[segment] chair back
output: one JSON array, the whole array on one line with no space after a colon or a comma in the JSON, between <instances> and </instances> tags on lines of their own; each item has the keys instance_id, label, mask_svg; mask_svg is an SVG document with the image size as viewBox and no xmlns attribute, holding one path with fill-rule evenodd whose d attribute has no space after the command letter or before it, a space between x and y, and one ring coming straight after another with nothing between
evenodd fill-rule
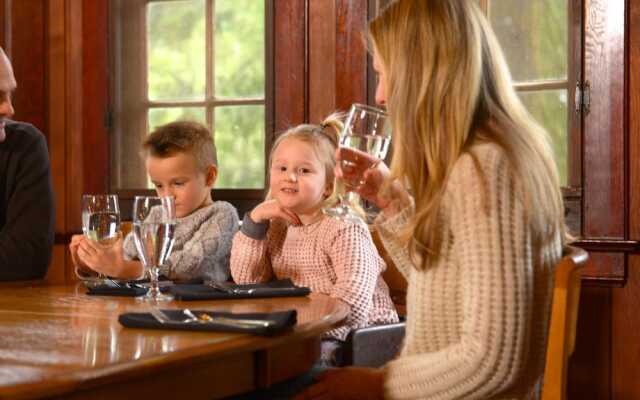
<instances>
[{"instance_id":1,"label":"chair back","mask_svg":"<svg viewBox=\"0 0 640 400\"><path fill-rule=\"evenodd\" d=\"M407 282L403 274L399 271L383 245L378 232L373 225L369 226L373 241L381 257L385 262L387 267L382 276L389 288L391 298L395 306L399 316L406 316L406 306Z\"/></svg>"},{"instance_id":2,"label":"chair back","mask_svg":"<svg viewBox=\"0 0 640 400\"><path fill-rule=\"evenodd\" d=\"M581 268L585 265L588 258L587 252L579 248L568 246L563 249L563 256L556 267L554 288L546 356L542 396L542 400L564 400L566 396L566 380L569 358L574 351L581 282Z\"/></svg>"}]
</instances>

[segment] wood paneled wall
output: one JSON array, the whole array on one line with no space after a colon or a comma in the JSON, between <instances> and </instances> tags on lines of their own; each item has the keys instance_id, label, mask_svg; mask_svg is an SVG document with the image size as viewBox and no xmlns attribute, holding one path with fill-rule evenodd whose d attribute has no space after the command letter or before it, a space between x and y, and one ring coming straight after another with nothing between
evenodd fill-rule
<instances>
[{"instance_id":1,"label":"wood paneled wall","mask_svg":"<svg viewBox=\"0 0 640 400\"><path fill-rule=\"evenodd\" d=\"M95 87L86 87L83 77L83 65L90 69L96 66L92 63L102 61L95 56L97 46L90 42L85 47L83 41L83 21L86 17L82 10L93 11L102 0L1 0L0 5L0 18L3 46L7 49L14 68L18 87L14 95L15 119L32 123L44 133L48 143L56 204L56 244L54 250L54 260L47 276L48 281L56 284L73 278L67 258L66 242L70 233L79 231L81 226L80 207L80 195L88 188L95 188L93 182L108 179L100 167L103 159L99 155L101 151L108 155L108 148L103 149L96 145L102 132L93 128L95 116L91 111L96 103L100 104L102 97L94 99L93 95L104 96L107 90L98 93ZM100 85L109 85L104 76L99 79L96 73L87 75ZM85 122L91 133L85 136ZM106 30L100 34L106 42ZM93 26L95 36L99 27ZM83 56L93 57L83 61Z\"/></svg>"},{"instance_id":2,"label":"wood paneled wall","mask_svg":"<svg viewBox=\"0 0 640 400\"><path fill-rule=\"evenodd\" d=\"M628 274L626 286L621 289L611 289L611 300L610 307L612 328L611 329L611 399L621 400L632 399L640 399L640 382L637 369L640 364L640 314L637 309L640 304L640 255L635 254L628 256ZM633 240L640 240L640 1L627 1L628 10L625 22L627 41L627 47L625 55L626 75L626 110L627 114L626 127L627 137L625 150L628 163L628 171L629 189L627 194L628 208L626 219L629 238Z\"/></svg>"},{"instance_id":3,"label":"wood paneled wall","mask_svg":"<svg viewBox=\"0 0 640 400\"><path fill-rule=\"evenodd\" d=\"M334 111L347 111L354 102L367 103L367 76L368 60L363 33L368 19L368 0L301 0L299 1L275 1L275 106L276 132L280 132L291 126L304 122L318 123Z\"/></svg>"}]
</instances>

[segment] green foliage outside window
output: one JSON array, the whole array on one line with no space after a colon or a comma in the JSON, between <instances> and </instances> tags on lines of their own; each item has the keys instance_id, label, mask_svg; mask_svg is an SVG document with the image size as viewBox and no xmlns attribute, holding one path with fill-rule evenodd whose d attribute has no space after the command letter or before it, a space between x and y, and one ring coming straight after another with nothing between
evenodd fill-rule
<instances>
[{"instance_id":1,"label":"green foliage outside window","mask_svg":"<svg viewBox=\"0 0 640 400\"><path fill-rule=\"evenodd\" d=\"M218 152L219 168L218 188L264 188L265 140L265 3L260 0L215 0L213 36L209 42L213 45L212 76L207 77L206 64L207 49L206 24L206 0L175 0L149 3L147 11L148 99L155 102L171 103L207 101L207 79L215 100L234 99L262 100L261 105L218 105L214 107L192 106L152 107L149 111L149 128L178 119L191 119L204 123L208 120L213 121L214 137Z\"/></svg>"},{"instance_id":2,"label":"green foliage outside window","mask_svg":"<svg viewBox=\"0 0 640 400\"><path fill-rule=\"evenodd\" d=\"M568 8L567 1L557 0L490 0L490 19L505 53L513 78L515 82L532 82L543 80L567 79L568 61ZM562 184L567 185L568 109L568 89L552 90L528 92L520 92L520 96L528 110L549 133L557 162Z\"/></svg>"}]
</instances>

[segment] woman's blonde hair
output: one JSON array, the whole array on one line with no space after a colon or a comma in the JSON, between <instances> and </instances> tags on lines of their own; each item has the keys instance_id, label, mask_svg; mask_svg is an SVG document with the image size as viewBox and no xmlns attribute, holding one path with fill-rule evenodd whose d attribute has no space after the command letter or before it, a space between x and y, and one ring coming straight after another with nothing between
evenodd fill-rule
<instances>
[{"instance_id":1,"label":"woman's blonde hair","mask_svg":"<svg viewBox=\"0 0 640 400\"><path fill-rule=\"evenodd\" d=\"M321 163L325 170L326 184L332 188L331 193L323 202L323 207L331 205L336 202L336 181L334 171L336 163L335 156L335 152L338 146L339 136L343 126L343 115L340 113L334 113L329 116L320 124L302 124L289 129L277 137L272 147L269 158L269 170L271 170L273 155L280 144L285 140L293 138L309 144L312 148L316 156ZM270 190L267 195L267 198L271 198Z\"/></svg>"},{"instance_id":2,"label":"woman's blonde hair","mask_svg":"<svg viewBox=\"0 0 640 400\"><path fill-rule=\"evenodd\" d=\"M495 143L503 149L512 167L514 176L523 189L522 198L526 210L536 210L527 215L535 243L547 243L559 233L564 237L564 210L558 174L546 132L529 114L514 91L506 61L496 38L475 0L399 0L390 4L369 26L369 37L386 73L387 106L394 130L393 139L392 177L408 184L416 203L416 216L407 226L401 238L408 245L414 258L420 252L423 269L430 260L437 259L442 238L438 236L437 217L447 178L457 160L476 143L486 142Z\"/></svg>"}]
</instances>

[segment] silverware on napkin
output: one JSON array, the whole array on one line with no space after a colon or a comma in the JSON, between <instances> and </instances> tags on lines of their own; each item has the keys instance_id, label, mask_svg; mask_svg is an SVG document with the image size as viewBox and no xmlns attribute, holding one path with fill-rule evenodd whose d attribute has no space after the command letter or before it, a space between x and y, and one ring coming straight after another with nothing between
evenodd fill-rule
<instances>
[{"instance_id":1,"label":"silverware on napkin","mask_svg":"<svg viewBox=\"0 0 640 400\"><path fill-rule=\"evenodd\" d=\"M226 293L240 295L244 295L257 294L261 292L268 291L276 291L283 292L296 291L300 288L294 287L271 287L249 288L240 288L233 285L225 282L213 281L205 281L204 284L215 289Z\"/></svg>"},{"instance_id":2,"label":"silverware on napkin","mask_svg":"<svg viewBox=\"0 0 640 400\"><path fill-rule=\"evenodd\" d=\"M247 289L234 287L222 282L212 281L204 281L205 285L226 293L235 294L250 294L254 293L257 289Z\"/></svg>"},{"instance_id":3,"label":"silverware on napkin","mask_svg":"<svg viewBox=\"0 0 640 400\"><path fill-rule=\"evenodd\" d=\"M205 324L215 324L246 328L257 328L255 327L266 328L274 324L273 321L252 319L239 319L217 316L211 316L205 313L202 313L196 316L190 309L183 309L183 313L189 318L183 322L195 322Z\"/></svg>"},{"instance_id":4,"label":"silverware on napkin","mask_svg":"<svg viewBox=\"0 0 640 400\"><path fill-rule=\"evenodd\" d=\"M248 319L238 319L216 316L213 317L205 313L202 313L196 316L190 309L183 309L182 312L187 318L180 320L171 319L166 313L159 309L155 308L150 308L149 311L152 316L161 324L171 323L186 324L200 323L201 324L213 324L245 329L248 328L267 328L275 324L273 321Z\"/></svg>"},{"instance_id":5,"label":"silverware on napkin","mask_svg":"<svg viewBox=\"0 0 640 400\"><path fill-rule=\"evenodd\" d=\"M156 308L150 308L149 310L151 315L161 324L166 324L164 323L172 322L170 318L161 310Z\"/></svg>"}]
</instances>

